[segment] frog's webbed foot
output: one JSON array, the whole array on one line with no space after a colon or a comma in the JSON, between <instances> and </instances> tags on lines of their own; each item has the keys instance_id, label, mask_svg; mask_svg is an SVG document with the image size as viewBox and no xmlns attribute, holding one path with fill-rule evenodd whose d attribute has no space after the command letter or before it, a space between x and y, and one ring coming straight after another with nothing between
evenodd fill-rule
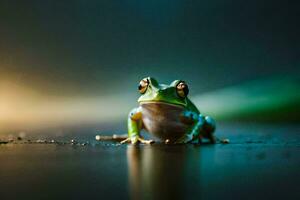
<instances>
[{"instance_id":1,"label":"frog's webbed foot","mask_svg":"<svg viewBox=\"0 0 300 200\"><path fill-rule=\"evenodd\" d=\"M213 133L214 133L216 127L215 122L212 118L208 116L204 116L201 114L196 113L189 111L187 111L183 113L183 117L182 120L187 123L194 122L194 124L190 132L182 139L181 138L179 142L183 143L187 143L198 140L199 143L201 143L203 138L205 138L209 140L212 144L216 143L216 138Z\"/></svg>"},{"instance_id":2,"label":"frog's webbed foot","mask_svg":"<svg viewBox=\"0 0 300 200\"><path fill-rule=\"evenodd\" d=\"M121 144L128 143L135 144L139 143L146 144L151 144L155 142L152 140L146 140L143 138L139 136L131 136L133 137L128 137L128 138L120 142Z\"/></svg>"},{"instance_id":3,"label":"frog's webbed foot","mask_svg":"<svg viewBox=\"0 0 300 200\"><path fill-rule=\"evenodd\" d=\"M146 144L150 144L154 142L153 140L146 140L140 136L140 131L142 128L142 116L141 109L139 106L138 108L134 108L129 114L128 121L128 138L122 141L121 140L121 144L128 143L135 144L139 143Z\"/></svg>"}]
</instances>

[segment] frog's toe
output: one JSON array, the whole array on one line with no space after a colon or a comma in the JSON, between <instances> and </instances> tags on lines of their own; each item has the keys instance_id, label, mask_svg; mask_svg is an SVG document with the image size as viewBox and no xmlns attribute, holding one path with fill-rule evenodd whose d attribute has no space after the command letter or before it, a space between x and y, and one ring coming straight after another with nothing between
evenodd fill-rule
<instances>
[{"instance_id":1,"label":"frog's toe","mask_svg":"<svg viewBox=\"0 0 300 200\"><path fill-rule=\"evenodd\" d=\"M131 140L129 136L127 139L126 137L126 139L121 141L120 144L129 143Z\"/></svg>"},{"instance_id":2,"label":"frog's toe","mask_svg":"<svg viewBox=\"0 0 300 200\"><path fill-rule=\"evenodd\" d=\"M139 136L138 141L144 144L152 144L155 142L152 140L146 140L142 138L140 138Z\"/></svg>"},{"instance_id":3,"label":"frog's toe","mask_svg":"<svg viewBox=\"0 0 300 200\"><path fill-rule=\"evenodd\" d=\"M139 141L138 137L134 137L136 136L132 137L129 137L126 139L120 142L120 144L130 143L133 144L137 144Z\"/></svg>"},{"instance_id":4,"label":"frog's toe","mask_svg":"<svg viewBox=\"0 0 300 200\"><path fill-rule=\"evenodd\" d=\"M129 137L126 139L120 142L122 144L127 143L136 144L140 143L145 144L151 144L155 142L152 140L146 140L140 137L136 136L134 137Z\"/></svg>"}]
</instances>

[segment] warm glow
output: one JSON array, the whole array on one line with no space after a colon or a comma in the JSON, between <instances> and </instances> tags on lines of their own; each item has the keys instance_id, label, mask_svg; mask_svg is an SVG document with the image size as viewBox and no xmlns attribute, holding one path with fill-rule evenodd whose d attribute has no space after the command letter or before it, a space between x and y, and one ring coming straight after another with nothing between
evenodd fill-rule
<instances>
[{"instance_id":1,"label":"warm glow","mask_svg":"<svg viewBox=\"0 0 300 200\"><path fill-rule=\"evenodd\" d=\"M70 97L48 96L42 95L23 87L7 82L1 82L0 89L0 130L10 128L35 128L64 125L68 125L103 122L112 122L110 121L125 119L130 108L128 101L126 103L126 98L119 98L118 96L100 97Z\"/></svg>"}]
</instances>

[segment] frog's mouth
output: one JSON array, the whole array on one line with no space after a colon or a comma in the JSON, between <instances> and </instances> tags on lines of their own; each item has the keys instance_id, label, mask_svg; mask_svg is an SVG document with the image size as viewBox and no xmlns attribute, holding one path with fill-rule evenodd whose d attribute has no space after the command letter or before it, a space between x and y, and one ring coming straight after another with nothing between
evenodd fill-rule
<instances>
[{"instance_id":1,"label":"frog's mouth","mask_svg":"<svg viewBox=\"0 0 300 200\"><path fill-rule=\"evenodd\" d=\"M181 104L169 103L170 102L160 101L141 101L140 104L141 105L154 104L159 105L163 105L173 107L184 108L185 106Z\"/></svg>"}]
</instances>

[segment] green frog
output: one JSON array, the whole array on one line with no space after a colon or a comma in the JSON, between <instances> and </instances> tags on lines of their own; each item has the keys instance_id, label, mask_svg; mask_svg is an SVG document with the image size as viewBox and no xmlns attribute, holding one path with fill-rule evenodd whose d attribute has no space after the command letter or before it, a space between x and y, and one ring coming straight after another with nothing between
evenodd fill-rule
<instances>
[{"instance_id":1,"label":"green frog","mask_svg":"<svg viewBox=\"0 0 300 200\"><path fill-rule=\"evenodd\" d=\"M212 143L216 143L216 139L213 133L214 133L216 127L215 122L211 117L202 115L197 108L188 97L189 89L187 83L181 80L175 80L169 85L163 84L159 84L157 80L151 77L148 77L141 80L139 84L138 89L141 95L138 100L139 106L131 110L128 117L128 138L120 142L123 143L129 142L133 144L139 143L150 144L154 142L153 140L147 140L140 136L141 129L143 129L166 143L178 144L180 143L201 142L204 137Z\"/></svg>"}]
</instances>

